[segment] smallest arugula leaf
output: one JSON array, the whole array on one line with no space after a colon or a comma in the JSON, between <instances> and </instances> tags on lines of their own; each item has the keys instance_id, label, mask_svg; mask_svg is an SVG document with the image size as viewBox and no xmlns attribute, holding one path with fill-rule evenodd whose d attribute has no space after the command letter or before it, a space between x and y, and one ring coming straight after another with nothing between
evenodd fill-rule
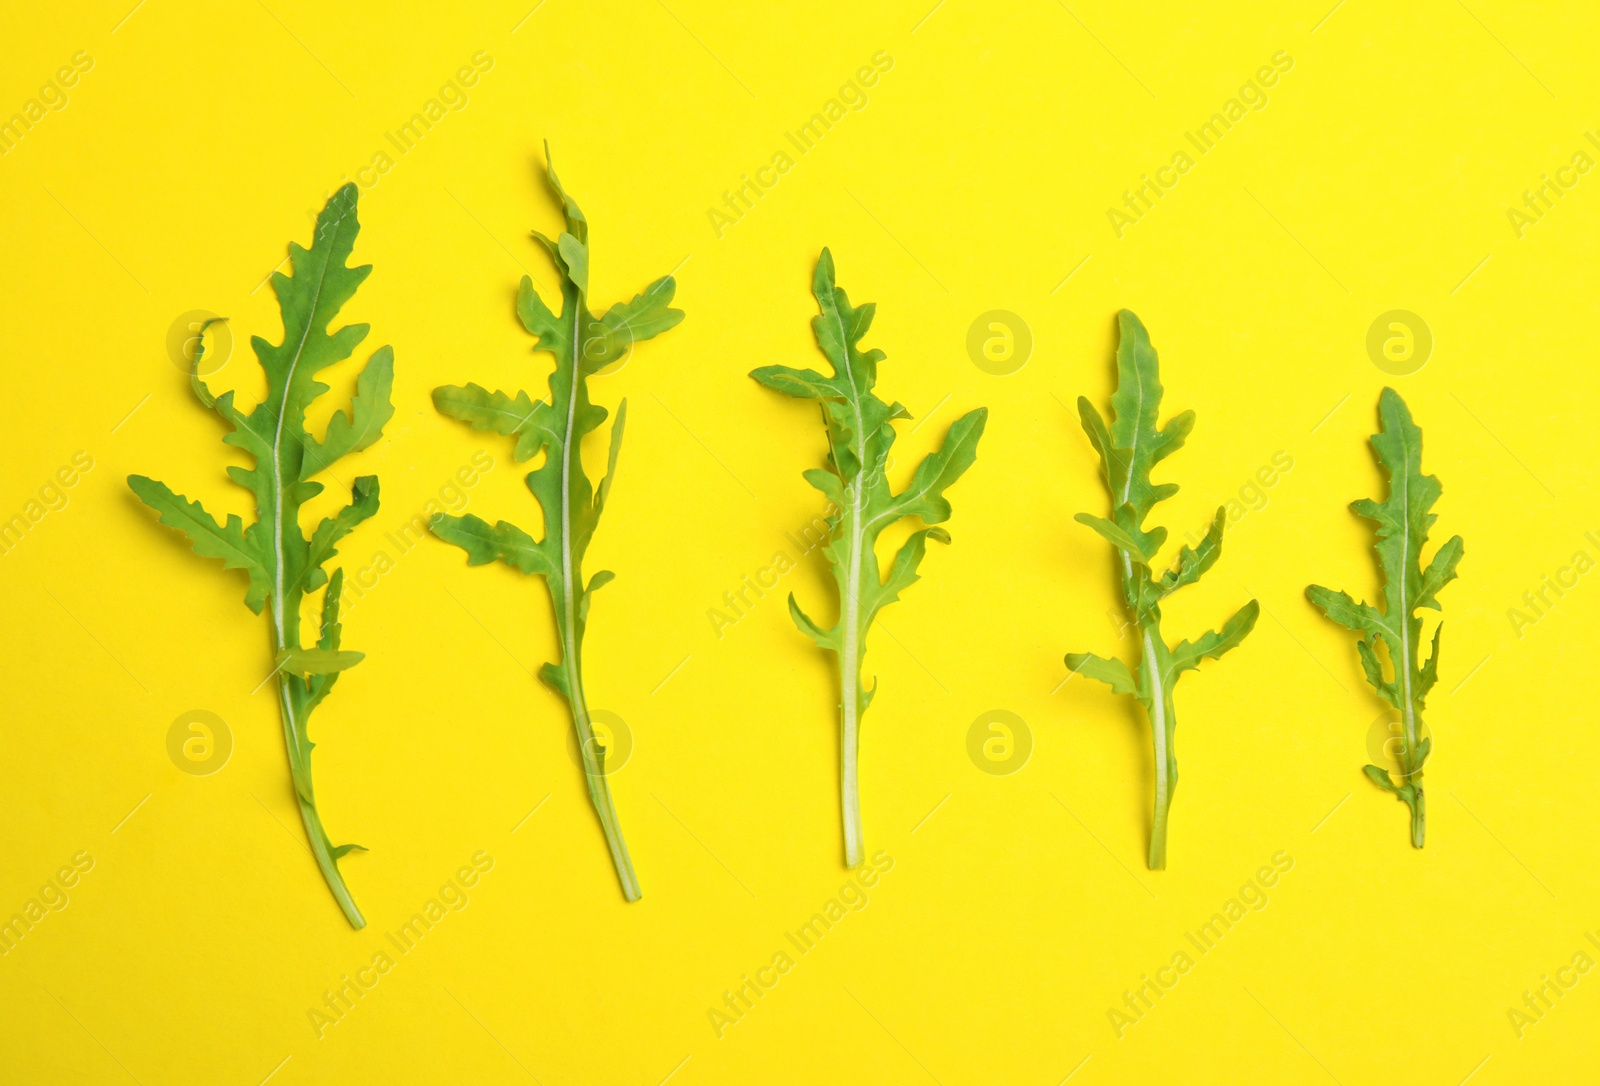
<instances>
[{"instance_id":1,"label":"smallest arugula leaf","mask_svg":"<svg viewBox=\"0 0 1600 1086\"><path fill-rule=\"evenodd\" d=\"M1429 660L1419 666L1422 619L1416 613L1419 608L1441 609L1436 593L1457 576L1456 568L1465 550L1459 534L1440 546L1425 569L1420 558L1436 515L1430 511L1443 491L1437 478L1421 474L1422 434L1398 392L1386 386L1379 399L1380 432L1371 437L1372 448L1387 477L1388 495L1382 503L1363 498L1350 504L1350 510L1376 524L1376 549L1383 580L1383 610L1322 586L1307 586L1307 596L1329 619L1361 635L1356 647L1366 678L1380 696L1400 713L1402 726L1399 782L1384 767L1368 764L1362 770L1373 783L1407 805L1411 814L1411 842L1416 849L1425 846L1426 812L1421 774L1431 749L1431 738L1421 736L1426 695L1437 682L1441 625L1435 627ZM1388 661L1387 677L1377 650L1381 642Z\"/></svg>"}]
</instances>

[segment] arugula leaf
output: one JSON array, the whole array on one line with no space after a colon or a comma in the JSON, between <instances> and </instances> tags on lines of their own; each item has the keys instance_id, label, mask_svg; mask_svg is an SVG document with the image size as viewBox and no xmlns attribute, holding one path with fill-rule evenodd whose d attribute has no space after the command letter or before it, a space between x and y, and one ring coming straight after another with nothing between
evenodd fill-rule
<instances>
[{"instance_id":1,"label":"arugula leaf","mask_svg":"<svg viewBox=\"0 0 1600 1086\"><path fill-rule=\"evenodd\" d=\"M1168 815L1176 781L1174 688L1179 675L1236 647L1253 628L1260 608L1252 599L1218 630L1170 648L1162 635L1160 602L1183 586L1196 582L1219 558L1226 513L1219 508L1199 548L1181 547L1176 565L1158 576L1153 569L1154 558L1167 536L1166 528L1142 526L1155 505L1177 493L1177 485L1152 483L1150 469L1181 447L1194 424L1194 412L1186 411L1157 428L1161 395L1157 355L1140 320L1130 311L1118 312L1117 386L1112 398L1113 420L1110 427L1086 397L1078 400L1081 424L1101 458L1112 507L1110 520L1081 512L1075 519L1096 531L1116 548L1123 599L1140 636L1137 678L1122 661L1084 653L1067 653L1065 662L1072 671L1107 683L1116 694L1131 694L1143 704L1152 730L1155 768L1155 795L1149 858L1150 869L1165 869Z\"/></svg>"},{"instance_id":2,"label":"arugula leaf","mask_svg":"<svg viewBox=\"0 0 1600 1086\"><path fill-rule=\"evenodd\" d=\"M1411 810L1411 843L1419 849L1425 844L1425 801L1421 779L1431 742L1420 734L1425 697L1436 681L1441 624L1435 628L1430 658L1418 667L1422 620L1416 613L1419 608L1440 609L1436 593L1456 577L1456 567L1463 554L1463 541L1458 534L1438 548L1425 570L1420 558L1436 515L1430 511L1443 490L1437 478L1420 474L1422 436L1402 398L1391 388L1383 389L1379 402L1380 432L1371 437L1371 444L1387 478L1387 498L1381 503L1365 498L1352 503L1350 510L1376 524L1376 549L1383 580L1383 610L1322 586L1308 586L1307 596L1329 619L1361 635L1356 647L1367 679L1383 699L1400 711L1402 722L1401 780L1396 784L1387 769L1369 764L1362 771L1379 787L1393 794ZM1388 679L1377 651L1381 643L1388 661Z\"/></svg>"},{"instance_id":3,"label":"arugula leaf","mask_svg":"<svg viewBox=\"0 0 1600 1086\"><path fill-rule=\"evenodd\" d=\"M649 339L677 325L685 314L669 306L676 287L671 275L654 281L643 293L595 318L588 307L588 223L549 166L547 181L563 205L566 229L556 241L534 234L546 247L561 277L562 311L554 315L535 292L530 277L522 278L515 307L523 325L536 339L534 349L555 356L548 403L519 390L514 396L473 385L440 387L432 393L436 409L477 429L515 438L513 457L520 462L545 452L543 464L528 474L525 481L542 508L545 534L541 541L504 520L492 526L477 516L434 515L430 528L437 537L466 551L469 566L501 561L523 573L544 577L554 610L561 660L543 665L539 676L569 702L587 784L626 900L637 901L641 894L609 790L602 745L597 742L582 682L581 649L591 596L614 575L600 570L585 586L581 563L612 484L625 420L625 400L612 427L607 472L597 491L583 471L580 451L583 438L600 427L608 412L589 400L587 378L625 353L634 342Z\"/></svg>"},{"instance_id":4,"label":"arugula leaf","mask_svg":"<svg viewBox=\"0 0 1600 1086\"><path fill-rule=\"evenodd\" d=\"M372 269L346 266L359 230L357 186L348 183L331 197L318 217L310 249L290 243L292 277L276 272L271 279L282 315L284 335L280 345L255 336L251 344L267 377L268 395L247 414L235 405L232 390L215 397L198 375L206 326L202 327L189 382L198 399L234 428L223 440L251 455L254 467L228 467L228 476L253 494L259 519L247 527L236 513L220 523L197 502L181 497L164 484L140 475L129 475L128 486L169 525L188 535L197 553L248 573L245 603L258 614L267 608L281 713L293 785L314 858L347 919L358 930L366 924L338 869L337 860L358 845L333 845L322 826L312 788L308 718L342 672L361 660L362 653L339 650L338 608L343 570L326 573L339 541L378 510L379 488L375 475L354 479L351 504L320 522L308 539L299 523L302 506L324 488L310 478L344 456L375 444L392 414L393 351L387 345L374 352L360 374L349 414L335 413L320 442L305 430L306 407L328 389L315 375L350 356L369 331L364 323L329 331L329 325ZM301 644L301 604L307 593L324 585L322 628L317 646Z\"/></svg>"},{"instance_id":5,"label":"arugula leaf","mask_svg":"<svg viewBox=\"0 0 1600 1086\"><path fill-rule=\"evenodd\" d=\"M821 311L811 322L818 345L833 367L833 376L781 366L761 367L750 374L759 384L793 397L821 401L830 449L828 470L810 469L803 476L833 502L837 512L829 518L830 537L824 551L831 563L840 601L838 622L825 631L801 611L792 594L788 600L794 624L820 647L836 654L841 678L841 781L846 864L854 868L865 856L857 773L860 720L874 693L863 688L861 674L868 630L876 615L914 581L929 539L948 544L949 534L936 526L952 514L943 492L972 465L987 416L987 408L974 409L951 424L939 449L922 460L906 490L893 494L884 467L896 435L891 421L911 417L899 403L887 404L873 394L877 364L886 357L881 350L860 351L859 342L871 326L876 304L851 307L845 291L835 285L834 260L825 247L816 266L812 287ZM881 531L905 517L919 517L927 527L913 533L897 552L885 579L874 549Z\"/></svg>"}]
</instances>

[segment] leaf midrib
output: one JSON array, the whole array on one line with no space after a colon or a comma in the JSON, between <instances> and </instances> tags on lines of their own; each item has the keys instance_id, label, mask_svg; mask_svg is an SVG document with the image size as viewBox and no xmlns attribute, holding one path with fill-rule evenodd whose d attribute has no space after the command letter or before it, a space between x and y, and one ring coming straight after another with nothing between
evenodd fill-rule
<instances>
[{"instance_id":1,"label":"leaf midrib","mask_svg":"<svg viewBox=\"0 0 1600 1086\"><path fill-rule=\"evenodd\" d=\"M1414 748L1416 743L1416 728L1412 673L1414 663L1411 649L1409 625L1413 607L1407 595L1408 580L1407 575L1411 552L1411 523L1409 493L1411 481L1410 434L1402 428L1397 435L1402 446L1401 519L1402 552L1398 575L1397 598L1402 608L1401 613L1396 617L1400 640L1402 666L1396 666L1397 679L1403 674L1403 682L1408 745ZM1417 468L1420 474L1420 450Z\"/></svg>"},{"instance_id":2,"label":"leaf midrib","mask_svg":"<svg viewBox=\"0 0 1600 1086\"><path fill-rule=\"evenodd\" d=\"M273 535L274 581L273 610L280 651L285 648L284 614L284 532L287 526L285 518L281 442L294 376L305 352L337 242L337 235L344 222L342 215L337 221L314 286L314 291L305 326L285 378L274 436L272 464L274 530Z\"/></svg>"}]
</instances>

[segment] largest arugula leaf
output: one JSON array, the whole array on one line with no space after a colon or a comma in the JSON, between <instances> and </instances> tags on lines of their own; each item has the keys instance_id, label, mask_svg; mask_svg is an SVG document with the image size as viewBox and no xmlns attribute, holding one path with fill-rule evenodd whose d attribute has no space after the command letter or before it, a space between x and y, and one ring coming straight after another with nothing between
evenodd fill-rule
<instances>
[{"instance_id":1,"label":"largest arugula leaf","mask_svg":"<svg viewBox=\"0 0 1600 1086\"><path fill-rule=\"evenodd\" d=\"M523 462L545 452L543 464L528 474L525 481L544 512L544 539L538 540L504 520L492 525L476 516L435 515L430 527L436 536L467 551L469 566L501 561L523 573L544 577L554 609L560 660L542 665L539 677L568 700L589 791L626 899L635 902L641 894L609 790L604 747L595 736L582 680L581 649L592 594L615 574L599 570L585 585L581 564L612 485L625 419L625 399L611 428L607 472L596 489L585 474L581 460L581 441L608 417L605 409L589 401L587 378L626 354L634 342L651 338L677 325L685 314L669 306L676 287L671 275L660 278L629 302L616 304L598 318L588 310L589 224L550 166L546 180L563 206L566 230L553 240L535 231L561 275L562 310L558 317L536 294L529 276L521 279L516 306L522 325L537 339L533 349L554 355L549 401L535 400L522 390L514 396L475 385L438 387L432 396L438 410L477 429L514 438L513 458Z\"/></svg>"},{"instance_id":2,"label":"largest arugula leaf","mask_svg":"<svg viewBox=\"0 0 1600 1086\"><path fill-rule=\"evenodd\" d=\"M1128 310L1118 312L1117 386L1112 398L1113 420L1109 427L1088 398L1078 398L1081 424L1102 460L1104 479L1111 497L1111 519L1080 513L1075 519L1096 531L1116 548L1123 599L1138 634L1137 679L1122 660L1085 653L1066 654L1069 669L1107 683L1115 693L1134 695L1146 709L1154 747L1155 792L1149 856L1150 869L1165 869L1168 815L1178 776L1174 745L1176 720L1173 696L1177 678L1207 658L1218 658L1241 642L1254 626L1260 609L1253 599L1216 630L1169 647L1161 631L1161 600L1200 578L1219 558L1226 511L1220 507L1198 548L1182 547L1174 566L1157 576L1154 558L1168 536L1165 527L1142 527L1154 505L1175 495L1178 485L1152 483L1151 468L1181 447L1194 425L1194 411L1185 411L1156 427L1163 390L1159 382L1158 357L1140 320Z\"/></svg>"},{"instance_id":3,"label":"largest arugula leaf","mask_svg":"<svg viewBox=\"0 0 1600 1086\"><path fill-rule=\"evenodd\" d=\"M881 350L860 351L859 344L875 316L875 303L852 307L844 290L835 285L833 257L825 247L816 266L812 288L822 312L811 319L816 341L834 370L833 376L782 366L761 367L749 375L765 386L794 397L821 401L829 442L829 470L809 469L803 476L832 502L837 512L828 518L830 537L824 548L838 586L839 620L825 631L802 612L791 593L789 603L793 621L820 646L836 655L841 679L841 783L846 863L854 868L865 853L857 773L860 721L875 692L864 687L861 677L868 628L878 613L919 577L917 571L929 539L949 543L948 532L935 526L951 517L951 507L942 493L973 464L988 409L975 409L951 423L940 449L922 459L908 488L895 495L887 481L885 465L896 436L891 421L911 417L900 403L887 404L873 394L877 364L886 357ZM905 517L917 517L927 526L913 532L899 549L885 578L874 549L881 532Z\"/></svg>"},{"instance_id":4,"label":"largest arugula leaf","mask_svg":"<svg viewBox=\"0 0 1600 1086\"><path fill-rule=\"evenodd\" d=\"M259 519L247 527L236 513L220 523L200 505L150 478L130 474L128 483L138 497L161 514L160 521L187 534L197 553L248 573L247 605L258 614L268 611L279 703L294 790L314 858L349 922L359 930L365 923L339 871L337 860L360 845L333 845L322 826L312 786L309 716L345 671L364 656L341 648L340 599L343 570L325 571L339 541L379 508L379 487L375 475L354 478L351 504L319 523L308 539L299 522L302 506L325 488L311 477L344 456L373 445L392 414L393 351L386 345L373 353L359 377L349 413L335 412L320 442L305 430L306 407L328 389L315 375L350 356L369 331L368 324L350 324L330 333L329 325L371 271L371 266L346 266L359 230L356 186L348 183L332 196L319 215L310 250L290 243L292 277L275 271L271 280L281 310L284 336L280 345L255 336L251 344L266 375L268 395L247 414L235 405L233 390L215 397L198 375L204 331L190 382L198 398L233 427L223 440L251 456L253 468L228 467L228 475L253 495ZM301 601L317 588L323 588L319 637L311 647L301 644Z\"/></svg>"},{"instance_id":5,"label":"largest arugula leaf","mask_svg":"<svg viewBox=\"0 0 1600 1086\"><path fill-rule=\"evenodd\" d=\"M1441 624L1436 627L1427 664L1419 664L1422 619L1416 612L1422 608L1440 609L1436 593L1453 579L1465 548L1459 534L1440 546L1425 570L1420 558L1436 515L1430 511L1443 490L1437 478L1420 474L1422 436L1402 398L1390 387L1379 395L1380 432L1371 437L1372 447L1387 477L1388 494L1382 503L1364 498L1351 503L1351 510L1376 524L1376 548L1383 579L1383 610L1322 586L1308 586L1306 595L1331 620L1362 635L1356 646L1367 680L1390 705L1400 711L1402 727L1401 776L1397 784L1386 768L1368 764L1363 770L1371 781L1407 805L1411 814L1412 846L1424 847L1426 820L1422 775L1432 739L1420 735L1426 696L1437 680ZM1388 661L1388 679L1376 650L1381 642Z\"/></svg>"}]
</instances>

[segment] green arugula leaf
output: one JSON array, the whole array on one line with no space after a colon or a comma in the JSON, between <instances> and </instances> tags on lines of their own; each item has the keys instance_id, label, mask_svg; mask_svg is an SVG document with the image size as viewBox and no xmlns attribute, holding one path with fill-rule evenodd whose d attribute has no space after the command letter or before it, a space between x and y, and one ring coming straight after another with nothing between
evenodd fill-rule
<instances>
[{"instance_id":1,"label":"green arugula leaf","mask_svg":"<svg viewBox=\"0 0 1600 1086\"><path fill-rule=\"evenodd\" d=\"M322 566L336 554L335 545L357 526L375 514L379 505L379 484L376 476L359 476L352 482L352 502L336 514L321 521L313 533L310 545L309 573L306 582L306 588L311 591L321 586L328 578Z\"/></svg>"},{"instance_id":2,"label":"green arugula leaf","mask_svg":"<svg viewBox=\"0 0 1600 1086\"><path fill-rule=\"evenodd\" d=\"M1402 398L1391 388L1383 389L1379 402L1380 431L1370 441L1387 478L1387 495L1383 503L1361 498L1350 505L1352 511L1376 524L1376 549L1383 580L1383 609L1357 602L1345 592L1314 585L1307 588L1308 599L1333 621L1361 635L1357 648L1366 678L1383 699L1400 712L1402 725L1401 780L1397 786L1388 771L1368 764L1363 770L1379 787L1396 795L1411 810L1411 844L1420 849L1425 843L1426 813L1421 776L1432 742L1420 734L1426 695L1436 682L1441 624L1435 628L1429 660L1419 666L1422 619L1416 613L1419 608L1440 609L1436 594L1455 577L1464 542L1457 535L1439 547L1425 571L1420 558L1437 515L1430 512L1443 490L1436 477L1421 474L1422 436ZM1388 662L1387 676L1377 649L1381 644Z\"/></svg>"},{"instance_id":3,"label":"green arugula leaf","mask_svg":"<svg viewBox=\"0 0 1600 1086\"><path fill-rule=\"evenodd\" d=\"M844 290L836 286L833 257L825 247L816 266L812 288L822 312L811 320L815 338L834 371L830 378L814 371L768 365L749 375L768 388L796 398L821 401L830 447L829 470L809 469L803 476L831 499L838 511L828 519L830 537L824 551L831 563L839 598L839 621L826 632L802 612L792 594L788 600L795 625L819 646L836 654L841 676L841 784L846 864L854 868L865 855L858 786L859 726L872 695L860 680L868 630L875 616L915 580L929 539L948 544L949 534L935 526L952 515L944 493L973 463L987 417L986 407L965 414L951 424L939 449L923 458L906 490L893 494L884 468L896 434L890 422L911 417L899 403L887 404L873 394L877 365L885 356L881 350L860 351L859 342L871 326L875 304L852 307ZM885 579L874 550L881 531L906 517L918 517L927 527L913 533L898 552Z\"/></svg>"},{"instance_id":4,"label":"green arugula leaf","mask_svg":"<svg viewBox=\"0 0 1600 1086\"><path fill-rule=\"evenodd\" d=\"M1241 643L1257 621L1259 604L1252 599L1218 630L1170 648L1162 635L1160 602L1179 589L1198 580L1219 558L1226 513L1219 508L1199 548L1181 547L1176 566L1157 577L1151 565L1167 535L1165 527L1143 528L1154 505L1176 494L1177 485L1153 483L1150 469L1180 448L1194 426L1194 412L1186 411L1157 428L1162 389L1159 380L1158 358L1143 325L1133 313L1124 309L1118 313L1117 386L1112 398L1113 420L1109 427L1088 398L1078 399L1080 420L1103 465L1103 477L1111 498L1111 519L1080 513L1076 518L1117 547L1119 577L1125 604L1138 632L1137 680L1124 662L1084 653L1066 654L1068 669L1109 684L1114 693L1134 696L1143 704L1151 727L1155 766L1155 794L1148 866L1158 870L1166 866L1168 814L1177 779L1174 690L1178 677L1207 658L1216 659Z\"/></svg>"},{"instance_id":5,"label":"green arugula leaf","mask_svg":"<svg viewBox=\"0 0 1600 1086\"><path fill-rule=\"evenodd\" d=\"M544 549L521 529L503 520L492 526L474 515L456 516L440 513L432 520L431 529L437 537L466 551L469 565L482 565L500 561L527 574L556 575L557 569Z\"/></svg>"},{"instance_id":6,"label":"green arugula leaf","mask_svg":"<svg viewBox=\"0 0 1600 1086\"><path fill-rule=\"evenodd\" d=\"M554 426L553 407L542 401L533 401L526 392L519 392L515 398L500 392L490 392L475 384L458 387L442 387L434 391L433 398L437 411L469 424L474 429L518 437L512 454L517 462L529 461L549 440Z\"/></svg>"},{"instance_id":7,"label":"green arugula leaf","mask_svg":"<svg viewBox=\"0 0 1600 1086\"><path fill-rule=\"evenodd\" d=\"M393 379L393 350L387 345L375 352L357 380L357 390L351 405L351 415L338 411L330 419L323 442L307 439L305 456L301 470L301 478L309 478L337 460L353 452L367 449L379 439L383 426L393 417L394 409L390 401Z\"/></svg>"},{"instance_id":8,"label":"green arugula leaf","mask_svg":"<svg viewBox=\"0 0 1600 1086\"><path fill-rule=\"evenodd\" d=\"M670 275L657 280L632 301L614 306L597 320L588 307L588 224L575 202L562 187L552 167L547 169L548 184L563 205L566 229L555 242L537 233L561 276L562 310L553 314L524 276L515 302L518 318L536 341L533 349L555 356L548 403L519 390L514 396L472 385L437 388L432 396L439 411L476 429L515 437L514 458L524 462L544 451L545 461L525 478L543 513L544 539L536 541L527 532L503 520L492 526L478 517L437 514L430 525L435 536L466 551L469 566L501 561L523 572L544 577L554 609L561 660L542 666L539 676L569 702L586 780L626 900L637 901L641 893L618 821L582 682L581 647L592 594L612 578L610 571L600 571L584 586L582 561L614 479L625 414L625 400L612 427L607 473L596 491L580 462L582 440L602 424L608 412L589 400L587 378L628 351L635 342L649 339L677 325L685 314L670 307L676 284Z\"/></svg>"},{"instance_id":9,"label":"green arugula leaf","mask_svg":"<svg viewBox=\"0 0 1600 1086\"><path fill-rule=\"evenodd\" d=\"M364 659L364 653L319 648L286 649L279 657L278 666L284 670L301 675L331 675L350 668Z\"/></svg>"},{"instance_id":10,"label":"green arugula leaf","mask_svg":"<svg viewBox=\"0 0 1600 1086\"><path fill-rule=\"evenodd\" d=\"M1151 559L1141 550L1139 543L1129 534L1114 522L1086 513L1081 512L1075 515L1074 520L1087 526L1094 530L1114 546L1125 552L1136 561L1147 564Z\"/></svg>"},{"instance_id":11,"label":"green arugula leaf","mask_svg":"<svg viewBox=\"0 0 1600 1086\"><path fill-rule=\"evenodd\" d=\"M173 492L164 484L140 475L129 475L128 485L143 502L160 513L160 522L181 531L189 538L196 553L203 557L222 559L225 569L243 569L248 573L250 581L245 600L253 612L260 613L270 590L271 580L264 557L254 543L246 538L242 518L236 514L229 514L225 525L219 525L198 501L191 501Z\"/></svg>"},{"instance_id":12,"label":"green arugula leaf","mask_svg":"<svg viewBox=\"0 0 1600 1086\"><path fill-rule=\"evenodd\" d=\"M1135 695L1138 688L1135 678L1121 659L1101 657L1091 653L1068 653L1065 660L1074 674L1081 674L1108 684L1115 694Z\"/></svg>"},{"instance_id":13,"label":"green arugula leaf","mask_svg":"<svg viewBox=\"0 0 1600 1086\"><path fill-rule=\"evenodd\" d=\"M336 555L335 544L378 509L379 487L374 475L355 479L350 504L320 523L308 540L299 522L302 505L324 489L310 478L340 458L375 444L392 414L393 354L388 345L375 351L360 374L349 414L336 412L320 441L305 431L305 409L328 388L315 375L350 356L369 331L367 324L348 325L330 333L329 325L372 269L346 266L359 230L356 185L347 184L332 196L318 217L310 249L290 243L291 275L274 273L271 281L280 306L284 336L280 345L255 336L251 342L267 380L267 396L248 414L236 407L232 390L216 397L198 376L206 321L189 380L197 398L233 428L223 440L251 455L254 467L228 467L229 476L253 494L259 520L247 527L236 514L220 524L199 505L144 476L130 475L127 482L136 495L159 513L161 522L185 532L197 553L248 573L247 605L258 614L267 607L281 713L295 794L314 858L348 921L358 929L365 923L338 869L337 860L357 845L334 845L324 831L313 795L308 718L342 672L362 659L362 653L339 651L338 605L342 586L342 569L329 576L324 565ZM324 585L322 629L317 647L302 646L299 624L304 595Z\"/></svg>"}]
</instances>

